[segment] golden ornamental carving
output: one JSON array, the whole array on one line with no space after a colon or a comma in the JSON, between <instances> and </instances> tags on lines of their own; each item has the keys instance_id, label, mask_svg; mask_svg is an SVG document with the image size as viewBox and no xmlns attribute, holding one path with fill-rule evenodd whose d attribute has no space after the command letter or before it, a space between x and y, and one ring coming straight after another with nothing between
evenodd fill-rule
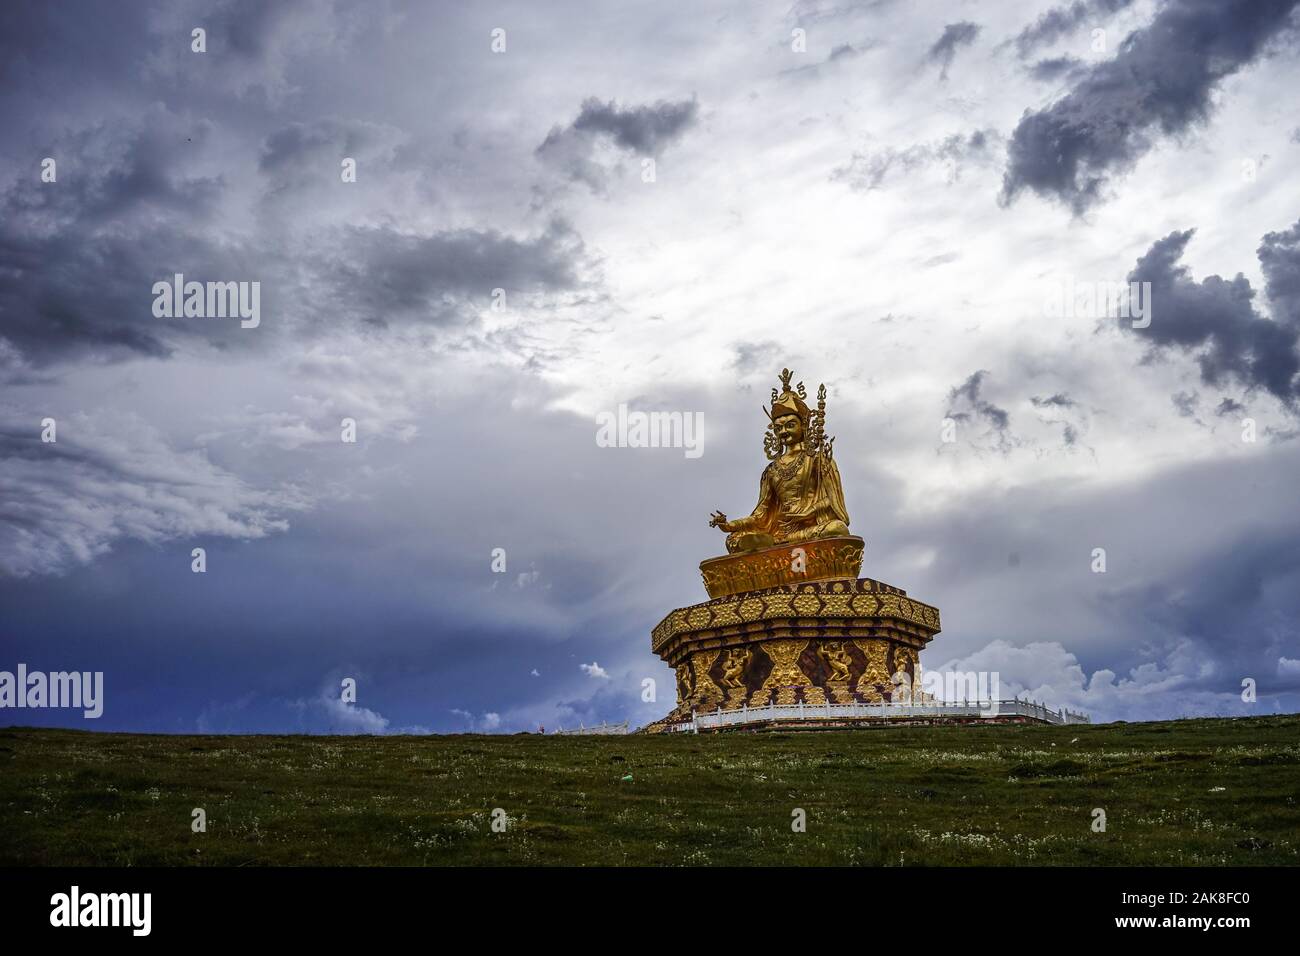
<instances>
[{"instance_id":1,"label":"golden ornamental carving","mask_svg":"<svg viewBox=\"0 0 1300 956\"><path fill-rule=\"evenodd\" d=\"M877 685L889 687L891 680L886 659L889 646L888 642L881 640L859 640L854 641L866 658L866 665L858 681L856 689L859 694L874 702L882 700L882 695Z\"/></svg>"},{"instance_id":2,"label":"golden ornamental carving","mask_svg":"<svg viewBox=\"0 0 1300 956\"><path fill-rule=\"evenodd\" d=\"M762 686L770 689L794 686L806 686L813 683L798 665L798 659L808 644L808 640L791 640L768 641L759 646L773 662L772 670Z\"/></svg>"},{"instance_id":3,"label":"golden ornamental carving","mask_svg":"<svg viewBox=\"0 0 1300 956\"><path fill-rule=\"evenodd\" d=\"M720 686L727 689L742 688L744 671L752 654L749 647L729 649L723 659Z\"/></svg>"},{"instance_id":4,"label":"golden ornamental carving","mask_svg":"<svg viewBox=\"0 0 1300 956\"><path fill-rule=\"evenodd\" d=\"M915 673L916 653L914 649L906 645L896 644L894 648L894 672L906 671L910 674Z\"/></svg>"},{"instance_id":5,"label":"golden ornamental carving","mask_svg":"<svg viewBox=\"0 0 1300 956\"><path fill-rule=\"evenodd\" d=\"M817 651L827 666L829 674L827 681L848 681L850 677L850 670L852 659L845 649L843 641L827 641L820 644Z\"/></svg>"},{"instance_id":6,"label":"golden ornamental carving","mask_svg":"<svg viewBox=\"0 0 1300 956\"><path fill-rule=\"evenodd\" d=\"M695 679L689 663L682 663L675 668L677 687L678 702L689 700L694 694Z\"/></svg>"},{"instance_id":7,"label":"golden ornamental carving","mask_svg":"<svg viewBox=\"0 0 1300 956\"><path fill-rule=\"evenodd\" d=\"M806 596L791 586L767 593L721 598L673 611L652 631L652 649L657 651L675 637L716 628L789 618L843 619L848 618L878 619L901 617L897 594L874 592L880 585L868 578L852 582L812 582L801 587L816 587L821 610L810 613L795 601ZM913 612L912 620L922 628L937 631L938 613L915 599L908 599ZM854 589L836 593L829 590L836 585ZM926 624L926 618L934 619L935 625Z\"/></svg>"},{"instance_id":8,"label":"golden ornamental carving","mask_svg":"<svg viewBox=\"0 0 1300 956\"><path fill-rule=\"evenodd\" d=\"M691 662L694 673L693 689L696 697L713 696L721 696L721 689L716 686L708 674L720 653L715 650L698 652L692 655Z\"/></svg>"},{"instance_id":9,"label":"golden ornamental carving","mask_svg":"<svg viewBox=\"0 0 1300 956\"><path fill-rule=\"evenodd\" d=\"M738 606L734 603L729 602L718 605L714 610L714 625L719 626L732 625L740 623L741 619L738 613Z\"/></svg>"},{"instance_id":10,"label":"golden ornamental carving","mask_svg":"<svg viewBox=\"0 0 1300 956\"><path fill-rule=\"evenodd\" d=\"M820 599L814 594L809 594L805 593L799 595L793 599L793 605L800 615L805 616L810 616L814 615L821 609L822 603Z\"/></svg>"},{"instance_id":11,"label":"golden ornamental carving","mask_svg":"<svg viewBox=\"0 0 1300 956\"><path fill-rule=\"evenodd\" d=\"M828 594L823 597L823 613L829 616L849 616L852 612L851 598L844 594Z\"/></svg>"},{"instance_id":12,"label":"golden ornamental carving","mask_svg":"<svg viewBox=\"0 0 1300 956\"><path fill-rule=\"evenodd\" d=\"M767 595L764 601L764 616L773 616L790 615L794 613L794 595L787 593Z\"/></svg>"},{"instance_id":13,"label":"golden ornamental carving","mask_svg":"<svg viewBox=\"0 0 1300 956\"><path fill-rule=\"evenodd\" d=\"M699 565L708 595L714 598L794 584L826 580L854 581L861 570L864 545L861 538L849 536L809 541L795 546L779 545L755 551L745 551L706 560Z\"/></svg>"},{"instance_id":14,"label":"golden ornamental carving","mask_svg":"<svg viewBox=\"0 0 1300 956\"><path fill-rule=\"evenodd\" d=\"M875 595L866 594L857 594L852 599L850 603L854 612L861 615L865 616L876 615L879 606Z\"/></svg>"}]
</instances>

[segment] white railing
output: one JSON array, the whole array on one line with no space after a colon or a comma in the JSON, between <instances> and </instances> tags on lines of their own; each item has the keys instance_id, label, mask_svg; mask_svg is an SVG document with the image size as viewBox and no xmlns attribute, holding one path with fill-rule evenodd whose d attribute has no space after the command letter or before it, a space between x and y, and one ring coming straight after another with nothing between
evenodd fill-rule
<instances>
[{"instance_id":1,"label":"white railing","mask_svg":"<svg viewBox=\"0 0 1300 956\"><path fill-rule=\"evenodd\" d=\"M558 728L551 733L558 735L622 735L628 733L628 721L617 724L608 724L603 722L599 726L587 727L580 724L579 728L566 730L562 728Z\"/></svg>"},{"instance_id":2,"label":"white railing","mask_svg":"<svg viewBox=\"0 0 1300 956\"><path fill-rule=\"evenodd\" d=\"M801 704L786 705L772 704L751 708L744 704L740 709L693 714L693 720L666 725L664 732L696 732L706 729L772 721L849 719L889 719L937 717L959 717L988 718L1014 716L1027 717L1053 724L1070 724L1091 723L1088 715L1061 708L1055 711L1039 702L1015 698L1010 700L957 703L953 702L929 701L921 703L895 702L809 705Z\"/></svg>"}]
</instances>

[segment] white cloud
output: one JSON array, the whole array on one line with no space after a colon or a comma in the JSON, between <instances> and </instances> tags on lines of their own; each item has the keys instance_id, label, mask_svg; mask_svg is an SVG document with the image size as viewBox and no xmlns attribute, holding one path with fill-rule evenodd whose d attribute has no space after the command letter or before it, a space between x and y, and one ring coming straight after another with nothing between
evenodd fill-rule
<instances>
[{"instance_id":1,"label":"white cloud","mask_svg":"<svg viewBox=\"0 0 1300 956\"><path fill-rule=\"evenodd\" d=\"M180 538L198 544L210 537L257 539L289 529L286 513L307 507L306 498L294 488L261 489L212 463L203 449L175 449L155 427L133 415L100 411L56 416L56 442L41 442L41 411L0 406L0 517L0 573L16 576L60 572L75 564L89 562L107 553L118 540L130 539L159 545Z\"/></svg>"},{"instance_id":2,"label":"white cloud","mask_svg":"<svg viewBox=\"0 0 1300 956\"><path fill-rule=\"evenodd\" d=\"M479 716L470 711L459 708L453 708L450 712L463 722L465 729L474 732L491 732L501 729L503 721L499 713L491 711L486 712Z\"/></svg>"},{"instance_id":3,"label":"white cloud","mask_svg":"<svg viewBox=\"0 0 1300 956\"><path fill-rule=\"evenodd\" d=\"M382 734L388 732L389 720L371 709L343 701L337 692L325 690L317 697L295 700L291 706L299 712L304 722L316 732L336 734Z\"/></svg>"},{"instance_id":4,"label":"white cloud","mask_svg":"<svg viewBox=\"0 0 1300 956\"><path fill-rule=\"evenodd\" d=\"M1167 719L1174 716L1225 715L1253 715L1261 711L1241 701L1239 688L1229 683L1219 689L1202 687L1206 659L1181 645L1158 661L1150 661L1131 668L1125 677L1106 667L1087 675L1074 654L1056 642L1035 642L1019 647L997 640L972 654L925 669L931 673L944 671L997 673L1001 699L1020 698L1089 713L1094 721ZM1171 713L1171 702L1177 703Z\"/></svg>"}]
</instances>

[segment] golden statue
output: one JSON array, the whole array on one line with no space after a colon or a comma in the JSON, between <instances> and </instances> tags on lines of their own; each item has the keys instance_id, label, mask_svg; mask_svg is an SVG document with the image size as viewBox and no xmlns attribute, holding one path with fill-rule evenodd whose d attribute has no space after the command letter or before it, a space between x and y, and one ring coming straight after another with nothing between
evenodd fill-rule
<instances>
[{"instance_id":1,"label":"golden statue","mask_svg":"<svg viewBox=\"0 0 1300 956\"><path fill-rule=\"evenodd\" d=\"M839 472L832 456L833 439L824 437L825 386L819 386L817 410L813 412L806 403L806 392L802 381L792 391L790 384L793 373L785 368L781 374L782 392L772 389L771 411L764 409L769 419L763 447L770 462L761 476L759 502L750 516L731 521L721 511L712 514L709 524L729 534L725 542L730 553L751 551L779 544L800 542L848 535L849 518L845 506Z\"/></svg>"},{"instance_id":2,"label":"golden statue","mask_svg":"<svg viewBox=\"0 0 1300 956\"><path fill-rule=\"evenodd\" d=\"M758 505L749 516L733 521L716 511L708 522L725 533L728 553L703 559L699 566L709 601L670 611L652 631L652 650L677 671L677 705L671 714L647 728L651 732L682 729L684 722L696 722L695 729L729 726L732 721L709 723L703 716L718 712L741 712L736 724L775 728L797 720L823 720L835 726L878 721L887 715L873 707L860 712L853 705L904 699L909 686L895 686L889 668L904 670L914 685L920 673L917 654L939 631L939 612L888 583L860 577L866 542L851 532L839 473L825 429L825 386L818 387L814 409L809 407L803 383L792 385L792 372L785 368L765 410L768 419L764 449L769 462L762 474Z\"/></svg>"}]
</instances>

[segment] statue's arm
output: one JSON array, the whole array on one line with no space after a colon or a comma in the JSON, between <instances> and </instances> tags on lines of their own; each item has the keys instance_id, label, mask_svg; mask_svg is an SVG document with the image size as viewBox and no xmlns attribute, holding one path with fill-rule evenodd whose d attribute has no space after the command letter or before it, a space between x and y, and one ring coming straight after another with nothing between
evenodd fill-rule
<instances>
[{"instance_id":1,"label":"statue's arm","mask_svg":"<svg viewBox=\"0 0 1300 956\"><path fill-rule=\"evenodd\" d=\"M849 519L844 499L840 476L837 465L832 458L819 456L818 462L819 470L818 478L819 504L833 516L848 525Z\"/></svg>"},{"instance_id":2,"label":"statue's arm","mask_svg":"<svg viewBox=\"0 0 1300 956\"><path fill-rule=\"evenodd\" d=\"M771 465L764 470L760 483L760 493L758 503L750 516L730 521L729 526L732 531L745 531L757 528L761 529L765 528L767 520L775 503L776 492L771 477Z\"/></svg>"}]
</instances>

